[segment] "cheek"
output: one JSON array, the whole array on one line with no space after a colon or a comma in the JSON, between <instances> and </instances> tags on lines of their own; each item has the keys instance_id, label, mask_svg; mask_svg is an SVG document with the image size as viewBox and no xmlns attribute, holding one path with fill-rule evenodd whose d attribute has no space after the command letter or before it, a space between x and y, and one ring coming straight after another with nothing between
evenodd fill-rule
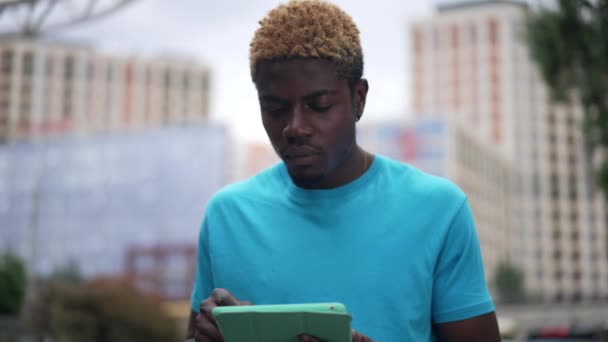
<instances>
[{"instance_id":1,"label":"cheek","mask_svg":"<svg viewBox=\"0 0 608 342\"><path fill-rule=\"evenodd\" d=\"M282 138L283 127L281 123L277 121L272 120L268 120L262 119L263 126L268 136L273 142L278 140Z\"/></svg>"},{"instance_id":2,"label":"cheek","mask_svg":"<svg viewBox=\"0 0 608 342\"><path fill-rule=\"evenodd\" d=\"M331 154L339 159L343 158L343 154L351 149L355 136L355 126L352 120L347 120L351 118L342 117L342 120L337 120L324 128L324 135L326 138L326 146L331 146Z\"/></svg>"}]
</instances>

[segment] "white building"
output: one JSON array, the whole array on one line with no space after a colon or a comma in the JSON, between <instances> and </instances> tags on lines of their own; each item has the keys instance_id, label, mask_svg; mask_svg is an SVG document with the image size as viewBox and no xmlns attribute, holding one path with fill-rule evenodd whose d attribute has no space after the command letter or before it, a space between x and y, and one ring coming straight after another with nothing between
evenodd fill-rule
<instances>
[{"instance_id":1,"label":"white building","mask_svg":"<svg viewBox=\"0 0 608 342\"><path fill-rule=\"evenodd\" d=\"M200 122L209 116L209 70L193 61L160 58L148 59L104 55L86 47L62 45L34 40L0 40L0 141L69 133L91 133Z\"/></svg>"},{"instance_id":2,"label":"white building","mask_svg":"<svg viewBox=\"0 0 608 342\"><path fill-rule=\"evenodd\" d=\"M548 301L568 301L595 300L608 297L608 265L606 257L606 207L601 194L594 184L590 161L584 149L580 127L582 116L581 108L577 105L559 106L551 103L547 89L529 56L523 37L524 22L527 5L516 1L465 1L440 7L432 18L414 23L410 29L412 60L412 88L413 110L424 117L433 113L451 113L450 118L477 132L491 149L514 166L513 203L518 204L509 213L513 223L514 240L511 260L524 268L528 290Z\"/></svg>"}]
</instances>

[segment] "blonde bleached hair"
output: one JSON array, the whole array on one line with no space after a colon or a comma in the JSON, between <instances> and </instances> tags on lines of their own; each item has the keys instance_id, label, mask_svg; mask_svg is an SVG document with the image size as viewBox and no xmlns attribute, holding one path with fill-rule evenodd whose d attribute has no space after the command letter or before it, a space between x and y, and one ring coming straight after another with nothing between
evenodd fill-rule
<instances>
[{"instance_id":1,"label":"blonde bleached hair","mask_svg":"<svg viewBox=\"0 0 608 342\"><path fill-rule=\"evenodd\" d=\"M266 17L259 22L260 26L256 31L250 45L250 68L252 79L256 83L256 70L260 62L269 61L283 61L297 59L327 59L336 63L338 76L343 77L352 85L362 77L363 71L363 58L358 29L350 16L336 5L320 0L292 0L287 3L279 5L268 13Z\"/></svg>"}]
</instances>

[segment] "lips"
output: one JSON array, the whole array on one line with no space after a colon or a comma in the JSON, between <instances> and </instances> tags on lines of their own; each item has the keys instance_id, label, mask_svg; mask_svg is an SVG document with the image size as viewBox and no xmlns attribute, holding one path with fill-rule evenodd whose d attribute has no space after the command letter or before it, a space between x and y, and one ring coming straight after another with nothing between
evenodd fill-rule
<instances>
[{"instance_id":1,"label":"lips","mask_svg":"<svg viewBox=\"0 0 608 342\"><path fill-rule=\"evenodd\" d=\"M291 164L296 165L306 165L314 163L318 157L320 153L316 150L309 147L298 147L296 148L289 148L285 150L283 154L285 161Z\"/></svg>"}]
</instances>

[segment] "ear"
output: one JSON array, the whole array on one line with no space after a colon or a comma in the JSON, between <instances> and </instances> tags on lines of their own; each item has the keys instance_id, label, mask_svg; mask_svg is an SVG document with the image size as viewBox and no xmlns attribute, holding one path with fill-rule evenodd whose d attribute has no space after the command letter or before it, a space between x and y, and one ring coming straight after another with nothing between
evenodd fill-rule
<instances>
[{"instance_id":1,"label":"ear","mask_svg":"<svg viewBox=\"0 0 608 342\"><path fill-rule=\"evenodd\" d=\"M360 120L363 114L365 106L367 93L368 93L369 87L368 83L366 79L360 79L356 84L353 92L354 100L354 106L355 120L358 121Z\"/></svg>"}]
</instances>

